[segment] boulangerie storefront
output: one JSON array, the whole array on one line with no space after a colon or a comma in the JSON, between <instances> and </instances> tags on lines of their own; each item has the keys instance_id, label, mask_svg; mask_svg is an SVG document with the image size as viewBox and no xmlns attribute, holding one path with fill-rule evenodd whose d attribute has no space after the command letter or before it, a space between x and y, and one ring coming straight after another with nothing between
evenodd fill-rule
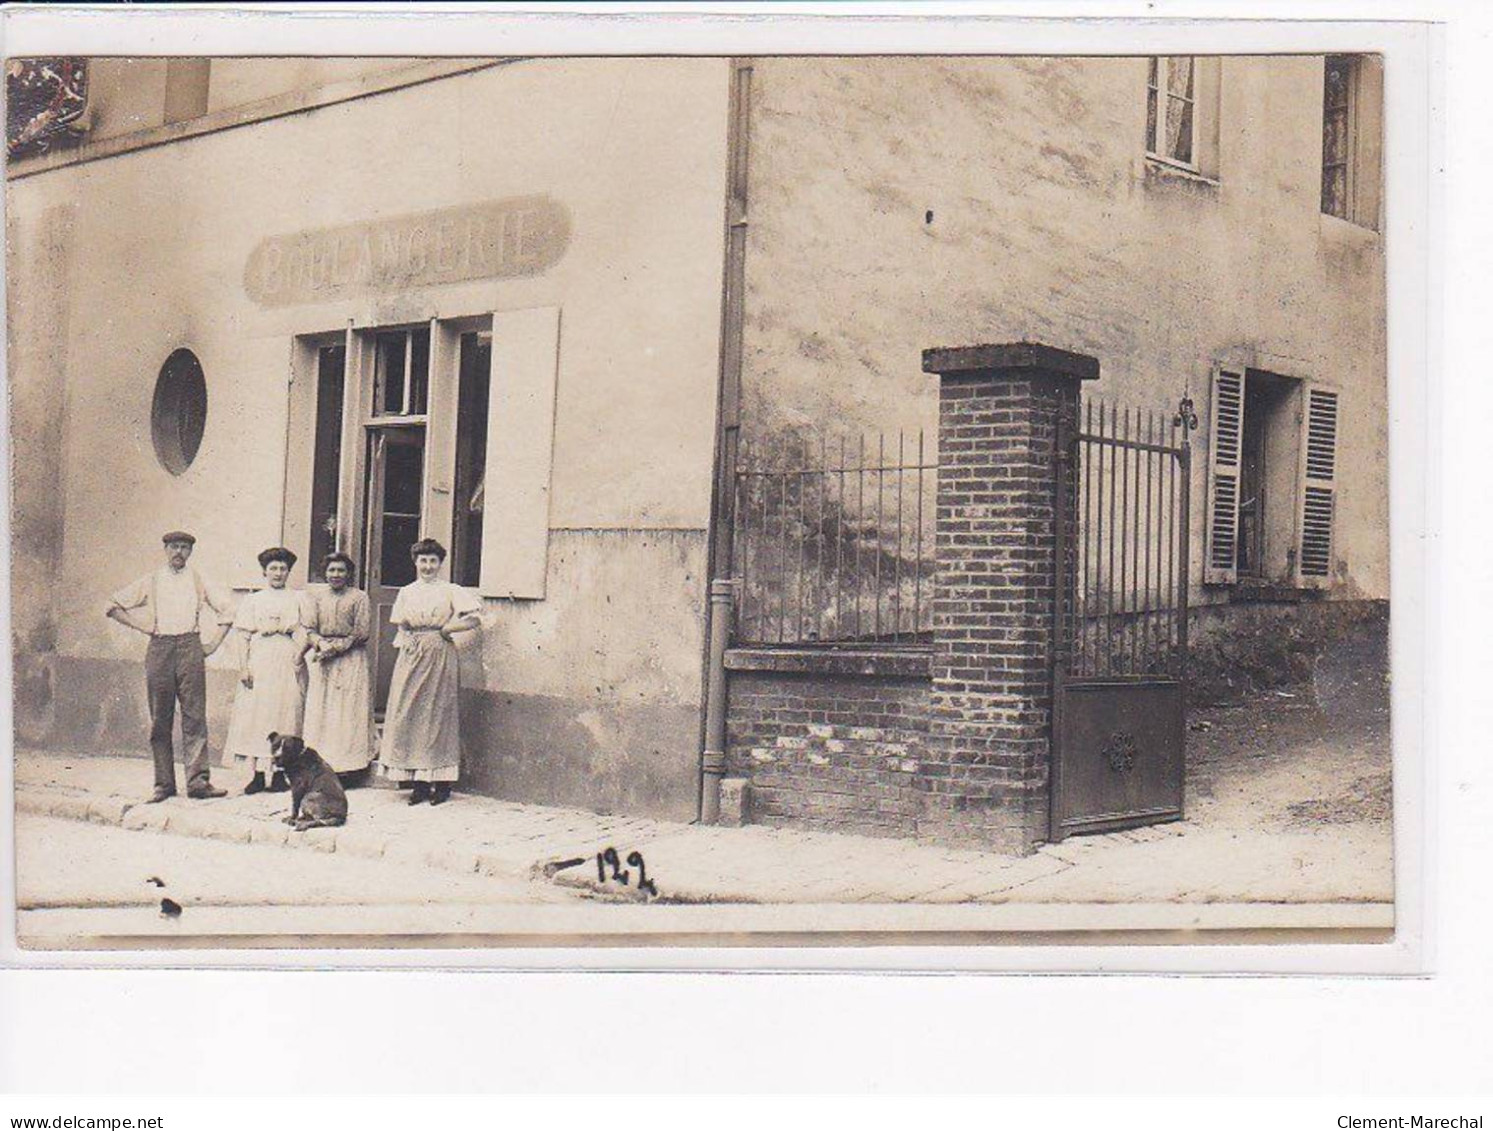
<instances>
[{"instance_id":1,"label":"boulangerie storefront","mask_svg":"<svg viewBox=\"0 0 1493 1131\"><path fill-rule=\"evenodd\" d=\"M425 535L448 545L450 577L486 598L483 640L463 648L465 778L471 787L513 798L687 818L696 814L707 547L718 377L728 61L577 60L485 63L275 116L209 108L195 136L167 121L133 147L13 167L8 191L12 292L12 370L19 427L29 418L58 433L60 456L17 477L17 500L54 516L16 563L23 588L54 570L51 613L17 629L56 643L46 660L23 661L17 695L23 729L52 744L127 745L145 729L136 642L112 631L98 609L103 597L155 560L159 530L183 525L197 534L200 570L243 591L257 583L256 552L281 542L300 554L295 585L334 547L355 556L380 618L375 653L380 698L393 668L386 617L397 588L413 579L408 544ZM221 740L232 680L216 657L209 674L213 743ZM96 114L108 114L108 73L94 66ZM217 61L213 82L232 86L234 61Z\"/></svg>"}]
</instances>

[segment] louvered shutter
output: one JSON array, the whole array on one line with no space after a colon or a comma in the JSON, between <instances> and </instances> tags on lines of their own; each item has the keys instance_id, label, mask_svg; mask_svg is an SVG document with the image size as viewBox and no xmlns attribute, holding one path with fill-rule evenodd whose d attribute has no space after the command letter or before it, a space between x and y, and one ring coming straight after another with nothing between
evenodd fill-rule
<instances>
[{"instance_id":1,"label":"louvered shutter","mask_svg":"<svg viewBox=\"0 0 1493 1131\"><path fill-rule=\"evenodd\" d=\"M1244 404L1244 375L1242 371L1217 367L1213 374L1210 416L1210 454L1204 576L1205 583L1233 583L1237 578L1237 550L1240 461Z\"/></svg>"},{"instance_id":2,"label":"louvered shutter","mask_svg":"<svg viewBox=\"0 0 1493 1131\"><path fill-rule=\"evenodd\" d=\"M1300 546L1298 560L1298 569L1303 582L1324 581L1330 577L1332 562L1332 534L1335 505L1335 479L1339 397L1335 391L1318 388L1308 388L1305 420L1305 449Z\"/></svg>"}]
</instances>

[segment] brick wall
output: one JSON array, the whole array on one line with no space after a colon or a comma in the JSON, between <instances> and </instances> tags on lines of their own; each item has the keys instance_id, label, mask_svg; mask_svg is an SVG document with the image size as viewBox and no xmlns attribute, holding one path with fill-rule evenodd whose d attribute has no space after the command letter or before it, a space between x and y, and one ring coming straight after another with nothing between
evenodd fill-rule
<instances>
[{"instance_id":1,"label":"brick wall","mask_svg":"<svg viewBox=\"0 0 1493 1131\"><path fill-rule=\"evenodd\" d=\"M1198 606L1191 610L1188 679L1189 702L1200 705L1238 702L1267 691L1310 683L1317 660L1326 649L1364 627L1387 636L1389 615L1388 601L1326 601L1313 594L1311 599L1292 601L1249 601L1242 590L1233 594L1231 603Z\"/></svg>"},{"instance_id":2,"label":"brick wall","mask_svg":"<svg viewBox=\"0 0 1493 1131\"><path fill-rule=\"evenodd\" d=\"M1053 641L1060 426L1075 423L1080 382L1098 377L1097 360L1032 342L926 350L923 368L941 376L932 649L921 656L770 649L728 655L728 773L750 779L750 818L1028 852L1048 834ZM1071 475L1063 478L1070 499L1075 485Z\"/></svg>"},{"instance_id":3,"label":"brick wall","mask_svg":"<svg viewBox=\"0 0 1493 1131\"><path fill-rule=\"evenodd\" d=\"M1046 835L1054 584L1053 448L1060 405L1067 403L1046 379L973 374L967 379L943 382L939 438L938 530L932 698L933 742L924 776L929 798L927 825L952 841L969 841L1020 850Z\"/></svg>"},{"instance_id":4,"label":"brick wall","mask_svg":"<svg viewBox=\"0 0 1493 1131\"><path fill-rule=\"evenodd\" d=\"M914 836L918 833L923 796L916 782L927 748L930 682L926 675L867 675L854 672L738 670L731 673L728 725L728 774L751 781L748 816L751 822L882 836Z\"/></svg>"}]
</instances>

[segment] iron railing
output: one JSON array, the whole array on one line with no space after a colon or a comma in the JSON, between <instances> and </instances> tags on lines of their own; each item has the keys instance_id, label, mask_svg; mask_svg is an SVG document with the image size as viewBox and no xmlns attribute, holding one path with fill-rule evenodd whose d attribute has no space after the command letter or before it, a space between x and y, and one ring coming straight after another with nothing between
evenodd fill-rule
<instances>
[{"instance_id":1,"label":"iron railing","mask_svg":"<svg viewBox=\"0 0 1493 1131\"><path fill-rule=\"evenodd\" d=\"M921 646L931 644L936 471L921 430L915 436L899 432L892 443L884 433L873 441L791 440L773 456L755 461L745 446L735 475L732 561L737 600L733 639L742 644Z\"/></svg>"},{"instance_id":2,"label":"iron railing","mask_svg":"<svg viewBox=\"0 0 1493 1131\"><path fill-rule=\"evenodd\" d=\"M1190 446L1188 441L1190 402L1176 415L1137 411L1087 400L1078 432L1069 438L1072 454L1068 495L1073 511L1060 519L1059 557L1070 580L1060 579L1059 591L1066 606L1060 613L1060 658L1069 676L1098 678L1145 675L1182 676L1186 653Z\"/></svg>"}]
</instances>

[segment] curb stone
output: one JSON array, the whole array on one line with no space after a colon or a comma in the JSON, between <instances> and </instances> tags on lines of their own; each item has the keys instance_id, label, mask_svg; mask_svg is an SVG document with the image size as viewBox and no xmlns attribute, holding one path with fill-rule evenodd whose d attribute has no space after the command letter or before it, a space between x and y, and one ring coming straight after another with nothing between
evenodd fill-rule
<instances>
[{"instance_id":1,"label":"curb stone","mask_svg":"<svg viewBox=\"0 0 1493 1131\"><path fill-rule=\"evenodd\" d=\"M251 826L249 833L249 843L276 846L288 846L290 831L284 824L273 825L266 824Z\"/></svg>"},{"instance_id":2,"label":"curb stone","mask_svg":"<svg viewBox=\"0 0 1493 1131\"><path fill-rule=\"evenodd\" d=\"M159 806L145 805L133 805L126 809L120 822L120 827L133 831L143 831L164 832L168 830L170 823L170 814Z\"/></svg>"},{"instance_id":3,"label":"curb stone","mask_svg":"<svg viewBox=\"0 0 1493 1131\"><path fill-rule=\"evenodd\" d=\"M474 851L442 847L427 850L422 857L424 863L433 868L461 873L476 874L479 866L478 856Z\"/></svg>"},{"instance_id":4,"label":"curb stone","mask_svg":"<svg viewBox=\"0 0 1493 1131\"><path fill-rule=\"evenodd\" d=\"M130 802L116 797L109 797L89 802L88 807L88 819L96 823L117 826L121 824L125 816L134 805Z\"/></svg>"},{"instance_id":5,"label":"curb stone","mask_svg":"<svg viewBox=\"0 0 1493 1131\"><path fill-rule=\"evenodd\" d=\"M377 859L385 857L388 852L389 842L387 837L361 829L341 829L337 838L337 852L366 859ZM286 831L287 843L300 834L293 834L287 827Z\"/></svg>"},{"instance_id":6,"label":"curb stone","mask_svg":"<svg viewBox=\"0 0 1493 1131\"><path fill-rule=\"evenodd\" d=\"M665 881L656 896L613 881L597 882L591 856L575 857L566 836L546 844L543 836L468 847L449 842L432 846L406 840L395 831L365 828L312 829L297 834L279 820L182 801L153 805L114 794L93 797L65 788L34 785L16 789L16 811L142 831L190 836L228 842L346 855L450 872L551 884L591 899L628 903L771 902L772 877L763 882L726 884L729 890L716 891L718 880L710 876L684 880L677 888ZM980 886L967 879L938 883L912 897L937 902L995 898L1036 878L1028 873L1056 866L1059 871L1087 862L1100 845L1129 846L1182 834L1184 827L1180 822L1130 835L1109 834L1044 845L1024 866ZM910 898L900 891L893 898ZM612 828L602 838L620 830Z\"/></svg>"},{"instance_id":7,"label":"curb stone","mask_svg":"<svg viewBox=\"0 0 1493 1131\"><path fill-rule=\"evenodd\" d=\"M36 795L34 791L24 790L17 788L15 792L15 806L16 812L39 816L52 816L45 803L47 799Z\"/></svg>"},{"instance_id":8,"label":"curb stone","mask_svg":"<svg viewBox=\"0 0 1493 1131\"><path fill-rule=\"evenodd\" d=\"M314 828L295 834L294 847L331 854L338 851L340 830L332 828ZM290 844L288 835L286 845Z\"/></svg>"},{"instance_id":9,"label":"curb stone","mask_svg":"<svg viewBox=\"0 0 1493 1131\"><path fill-rule=\"evenodd\" d=\"M561 869L555 868L560 861L551 861L542 865L536 865L534 871L536 878L548 878L554 885L589 893L596 897L619 902L645 903L654 902L664 897L664 892L653 896L630 884L624 885L618 882L598 882L594 877L593 862L587 859L584 863ZM698 898L687 892L669 895L688 901Z\"/></svg>"},{"instance_id":10,"label":"curb stone","mask_svg":"<svg viewBox=\"0 0 1493 1131\"><path fill-rule=\"evenodd\" d=\"M63 819L86 821L92 820L87 799L65 794L60 794L43 800L40 811L47 815Z\"/></svg>"},{"instance_id":11,"label":"curb stone","mask_svg":"<svg viewBox=\"0 0 1493 1131\"><path fill-rule=\"evenodd\" d=\"M498 878L545 879L541 862L516 867L499 853L479 853L447 846L435 848L405 847L387 837L365 830L313 829L297 834L277 821L254 821L196 809L146 804L114 795L93 799L67 791L27 785L15 789L15 809L19 813L106 825L133 831L174 834L231 843L260 845L326 853L344 852L355 857L388 859L395 862L466 874L482 873Z\"/></svg>"},{"instance_id":12,"label":"curb stone","mask_svg":"<svg viewBox=\"0 0 1493 1131\"><path fill-rule=\"evenodd\" d=\"M515 860L512 856L488 849L475 854L475 870L477 874L498 878L520 878L540 882L548 882L551 878L551 874L545 871L545 865L537 861Z\"/></svg>"},{"instance_id":13,"label":"curb stone","mask_svg":"<svg viewBox=\"0 0 1493 1131\"><path fill-rule=\"evenodd\" d=\"M250 843L250 830L209 812L184 808L173 813L169 819L169 831L233 843Z\"/></svg>"},{"instance_id":14,"label":"curb stone","mask_svg":"<svg viewBox=\"0 0 1493 1131\"><path fill-rule=\"evenodd\" d=\"M660 900L664 896L652 896L630 885L624 886L619 883L610 882L602 884L584 875L574 875L569 872L562 872L554 875L551 880L555 885L578 891L585 892L597 898L613 902L650 903ZM686 901L694 901L687 893L679 897Z\"/></svg>"}]
</instances>

